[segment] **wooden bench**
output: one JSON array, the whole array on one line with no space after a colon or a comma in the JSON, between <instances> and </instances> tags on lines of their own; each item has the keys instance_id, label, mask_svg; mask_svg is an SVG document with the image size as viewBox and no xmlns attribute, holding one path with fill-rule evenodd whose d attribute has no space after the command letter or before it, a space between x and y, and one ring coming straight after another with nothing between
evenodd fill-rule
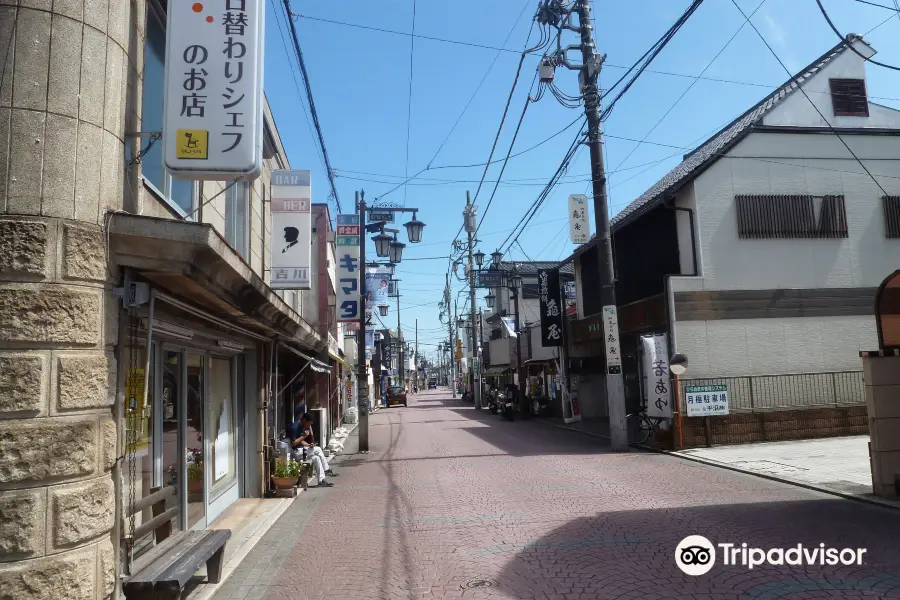
<instances>
[{"instance_id":1,"label":"wooden bench","mask_svg":"<svg viewBox=\"0 0 900 600\"><path fill-rule=\"evenodd\" d=\"M125 511L128 518L152 507L153 518L135 528L132 536L125 539L125 547L130 557L137 542L153 534L156 545L134 561L131 572L123 586L124 596L131 600L179 600L186 584L205 563L209 583L220 583L222 575L225 545L231 536L231 530L210 530L173 532L173 519L177 519L181 511L176 486L169 486L161 488L153 488L150 495L137 501ZM166 499L174 496L176 500L174 507L166 509Z\"/></svg>"}]
</instances>

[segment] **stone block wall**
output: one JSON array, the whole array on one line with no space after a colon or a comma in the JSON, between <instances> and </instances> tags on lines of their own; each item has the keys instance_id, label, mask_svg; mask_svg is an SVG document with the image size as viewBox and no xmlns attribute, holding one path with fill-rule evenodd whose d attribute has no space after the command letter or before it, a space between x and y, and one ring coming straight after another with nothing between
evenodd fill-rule
<instances>
[{"instance_id":1,"label":"stone block wall","mask_svg":"<svg viewBox=\"0 0 900 600\"><path fill-rule=\"evenodd\" d=\"M117 509L114 474L121 430L114 418L118 303L110 291L119 278L114 266L108 264L105 227L108 211L126 209L136 173L128 173L125 162L126 131L138 131L140 75L142 68L144 0L0 0L0 588L3 599L45 599L96 600L116 596Z\"/></svg>"}]
</instances>

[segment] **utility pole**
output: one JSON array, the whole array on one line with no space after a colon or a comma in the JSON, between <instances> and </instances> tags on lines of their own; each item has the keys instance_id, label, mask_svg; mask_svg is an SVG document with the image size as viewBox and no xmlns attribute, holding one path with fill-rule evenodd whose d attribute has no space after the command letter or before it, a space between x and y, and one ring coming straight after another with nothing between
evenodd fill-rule
<instances>
[{"instance_id":1,"label":"utility pole","mask_svg":"<svg viewBox=\"0 0 900 600\"><path fill-rule=\"evenodd\" d=\"M450 344L449 371L449 382L452 392L452 398L456 400L455 369L456 356L455 358L456 347L454 341L453 329L456 324L455 319L455 314L450 312L450 278L449 273L446 274L445 295L445 300L448 319L448 331Z\"/></svg>"},{"instance_id":2,"label":"utility pole","mask_svg":"<svg viewBox=\"0 0 900 600\"><path fill-rule=\"evenodd\" d=\"M358 397L357 404L359 416L358 437L360 452L369 453L369 437L368 418L369 414L368 395L368 373L365 342L366 336L366 293L360 293L359 315L359 328L357 334L357 380ZM366 248L365 235L366 205L364 195L356 192L356 201L359 217L359 233L360 237L359 252L359 290L365 290L365 266L366 262L365 253Z\"/></svg>"},{"instance_id":3,"label":"utility pole","mask_svg":"<svg viewBox=\"0 0 900 600\"><path fill-rule=\"evenodd\" d=\"M466 193L467 199L466 208L468 215L465 220L468 240L468 264L471 323L470 337L471 345L472 363L470 367L472 392L474 396L474 404L475 410L480 411L482 407L480 385L477 386L478 352L476 318L476 290L474 258L475 209L471 202L468 189Z\"/></svg>"},{"instance_id":4,"label":"utility pole","mask_svg":"<svg viewBox=\"0 0 900 600\"><path fill-rule=\"evenodd\" d=\"M415 341L414 364L415 372L414 379L415 384L417 387L419 382L418 377L419 356L418 349L418 321L416 318L415 323Z\"/></svg>"},{"instance_id":5,"label":"utility pole","mask_svg":"<svg viewBox=\"0 0 900 600\"><path fill-rule=\"evenodd\" d=\"M402 386L405 382L405 369L403 363L404 356L403 351L403 342L401 332L400 305L400 298L399 287L397 290L397 335L399 359L398 372L400 385Z\"/></svg>"},{"instance_id":6,"label":"utility pole","mask_svg":"<svg viewBox=\"0 0 900 600\"><path fill-rule=\"evenodd\" d=\"M595 52L589 0L575 0L581 38L583 95L588 128L588 142L591 163L599 277L601 288L600 293L603 315L604 336L608 352L620 353L613 260L606 191L606 177L603 157L598 77L602 60ZM610 357L604 352L606 371L605 377L610 429L611 446L613 451L624 451L628 449L623 374L619 365L610 365Z\"/></svg>"},{"instance_id":7,"label":"utility pole","mask_svg":"<svg viewBox=\"0 0 900 600\"><path fill-rule=\"evenodd\" d=\"M517 403L521 410L523 418L527 417L529 408L526 405L522 378L521 357L521 333L519 301L519 294L520 278L514 266L515 272L513 279L514 283L512 290L514 299L515 320L514 324L516 332L516 374L517 384L516 388L517 396Z\"/></svg>"}]
</instances>

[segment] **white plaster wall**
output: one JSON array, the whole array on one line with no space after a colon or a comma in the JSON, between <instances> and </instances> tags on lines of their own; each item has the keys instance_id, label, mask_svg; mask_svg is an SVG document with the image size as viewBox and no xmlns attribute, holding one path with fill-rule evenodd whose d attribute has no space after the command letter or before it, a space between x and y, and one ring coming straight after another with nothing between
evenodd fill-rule
<instances>
[{"instance_id":1,"label":"white plaster wall","mask_svg":"<svg viewBox=\"0 0 900 600\"><path fill-rule=\"evenodd\" d=\"M875 287L900 264L900 240L885 238L881 190L834 135L754 133L729 152L728 157L719 160L693 182L693 197L704 290L842 287ZM849 239L781 239L747 240L738 238L735 194L844 194L849 230ZM900 136L845 136L845 140L888 194L900 194Z\"/></svg>"},{"instance_id":2,"label":"white plaster wall","mask_svg":"<svg viewBox=\"0 0 900 600\"><path fill-rule=\"evenodd\" d=\"M866 79L866 70L864 58L848 50L833 60L815 77L804 83L801 88L783 101L779 106L765 117L763 121L764 125L776 125L826 127L830 124L835 127L854 128L900 128L900 112L870 102L869 117L834 116L829 79ZM869 47L861 42L856 42L853 47L866 56L870 56L874 53Z\"/></svg>"},{"instance_id":3,"label":"white plaster wall","mask_svg":"<svg viewBox=\"0 0 900 600\"><path fill-rule=\"evenodd\" d=\"M877 336L873 316L853 316L849 317L814 317L704 321L680 321L675 323L676 339L676 351L689 357L688 378L727 377L751 375L769 375L839 371L856 371L862 368L859 352L877 348Z\"/></svg>"},{"instance_id":4,"label":"white plaster wall","mask_svg":"<svg viewBox=\"0 0 900 600\"><path fill-rule=\"evenodd\" d=\"M491 340L488 342L490 346L490 359L492 365L509 365L509 340L505 338L503 339L495 340Z\"/></svg>"}]
</instances>

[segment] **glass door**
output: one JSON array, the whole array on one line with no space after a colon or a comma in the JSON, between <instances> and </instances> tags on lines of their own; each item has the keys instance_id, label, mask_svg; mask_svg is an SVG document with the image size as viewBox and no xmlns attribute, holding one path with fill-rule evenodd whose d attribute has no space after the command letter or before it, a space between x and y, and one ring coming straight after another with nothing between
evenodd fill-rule
<instances>
[{"instance_id":1,"label":"glass door","mask_svg":"<svg viewBox=\"0 0 900 600\"><path fill-rule=\"evenodd\" d=\"M185 513L187 517L187 528L195 528L202 529L206 527L206 494L207 488L205 472L206 457L204 432L205 404L205 357L201 354L186 352L186 386L184 420L184 452L187 475L187 488Z\"/></svg>"},{"instance_id":2,"label":"glass door","mask_svg":"<svg viewBox=\"0 0 900 600\"><path fill-rule=\"evenodd\" d=\"M182 514L184 510L183 462L180 419L183 414L183 370L184 364L182 351L165 348L161 351L159 392L161 413L158 418L161 424L159 436L161 451L161 466L163 486L176 485L178 492L176 496L170 496L167 500L167 508L172 508L176 502L182 502ZM173 523L179 530L184 526L183 518Z\"/></svg>"}]
</instances>

